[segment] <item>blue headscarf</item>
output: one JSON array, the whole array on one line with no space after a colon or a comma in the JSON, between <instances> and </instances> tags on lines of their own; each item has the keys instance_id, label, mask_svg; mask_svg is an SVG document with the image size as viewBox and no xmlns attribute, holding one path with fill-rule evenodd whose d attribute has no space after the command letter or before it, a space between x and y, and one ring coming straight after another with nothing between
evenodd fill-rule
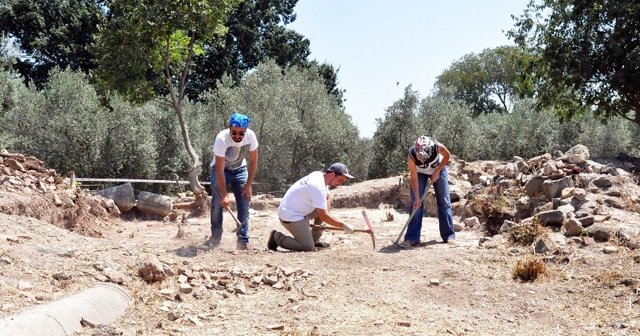
<instances>
[{"instance_id":1,"label":"blue headscarf","mask_svg":"<svg viewBox=\"0 0 640 336\"><path fill-rule=\"evenodd\" d=\"M248 116L236 112L236 113L232 114L229 120L229 125L234 127L247 128L248 128L249 125L251 120Z\"/></svg>"}]
</instances>

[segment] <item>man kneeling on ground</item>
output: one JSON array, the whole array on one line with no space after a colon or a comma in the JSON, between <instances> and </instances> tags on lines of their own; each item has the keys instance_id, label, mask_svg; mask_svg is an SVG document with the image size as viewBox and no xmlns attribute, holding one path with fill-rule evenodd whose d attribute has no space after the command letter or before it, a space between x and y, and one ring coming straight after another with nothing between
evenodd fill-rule
<instances>
[{"instance_id":1,"label":"man kneeling on ground","mask_svg":"<svg viewBox=\"0 0 640 336\"><path fill-rule=\"evenodd\" d=\"M314 251L318 248L328 248L329 244L318 242L323 230L310 228L310 220L314 220L314 226L318 226L324 223L337 227L342 227L345 233L350 234L354 232L354 227L336 219L329 214L330 205L329 190L341 185L349 178L354 178L349 173L347 167L341 163L334 163L325 172L315 171L295 182L286 192L278 209L278 213L281 224L294 236L288 236L275 230L271 231L268 242L268 249L275 251L279 247L294 251Z\"/></svg>"}]
</instances>

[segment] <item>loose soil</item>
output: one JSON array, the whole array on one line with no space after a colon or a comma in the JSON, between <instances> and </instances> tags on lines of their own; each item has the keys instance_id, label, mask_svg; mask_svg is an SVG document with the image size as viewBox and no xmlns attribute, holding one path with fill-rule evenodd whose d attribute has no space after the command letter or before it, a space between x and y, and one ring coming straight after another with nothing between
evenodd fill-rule
<instances>
[{"instance_id":1,"label":"loose soil","mask_svg":"<svg viewBox=\"0 0 640 336\"><path fill-rule=\"evenodd\" d=\"M185 215L184 220L151 219L93 216L79 212L81 228L74 232L51 199L39 194L0 193L0 258L0 318L12 316L32 307L54 301L90 287L97 281L108 281L100 271L107 266L123 274L123 286L133 294L133 300L125 315L110 325L82 330L78 335L635 335L640 334L640 253L611 241L605 244L569 245L562 253L539 256L546 266L546 272L534 281L524 282L513 278L515 264L532 256L532 247L515 246L505 243L479 244L483 234L479 228L461 230L455 244L443 244L439 237L437 219L424 217L421 246L410 250L399 250L391 244L409 217L406 212L394 209L394 197L371 199L374 187L386 183L398 183L396 178L343 187L337 190L367 200L368 207L345 207L332 209L334 216L366 229L361 212L366 211L375 229L376 249L372 248L370 236L364 233L347 235L339 231L327 231L321 240L331 244L331 248L312 253L272 252L265 249L270 230L281 230L274 205L279 199L261 203L251 211L250 239L255 249L252 253L235 250L234 221L225 213L225 231L221 246L213 251L202 245L210 231L208 218ZM140 278L138 263L153 256L174 272L163 281L149 284ZM180 274L192 275L193 293L179 293ZM205 285L214 274L229 284L226 288ZM256 277L275 276L279 283L255 282ZM607 246L616 247L617 253L606 254L602 251ZM628 223L638 225L638 216L629 214ZM31 283L31 289L19 289L21 281Z\"/></svg>"}]
</instances>

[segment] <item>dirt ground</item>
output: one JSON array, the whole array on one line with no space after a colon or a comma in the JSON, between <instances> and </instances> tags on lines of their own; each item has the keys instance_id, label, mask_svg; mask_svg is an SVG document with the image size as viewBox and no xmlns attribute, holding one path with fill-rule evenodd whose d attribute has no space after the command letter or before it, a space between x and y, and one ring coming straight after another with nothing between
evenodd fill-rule
<instances>
[{"instance_id":1,"label":"dirt ground","mask_svg":"<svg viewBox=\"0 0 640 336\"><path fill-rule=\"evenodd\" d=\"M564 253L544 256L547 272L531 283L513 280L515 264L532 256L532 247L513 246L505 243L478 244L483 235L479 229L466 229L458 233L457 244L441 244L436 218L424 218L421 247L401 251L391 245L408 218L408 213L383 207L365 209L375 229L376 250L367 233L346 235L339 231L327 231L322 240L331 244L332 248L312 253L271 252L266 250L267 236L272 229L281 230L274 207L262 206L260 210L252 210L250 236L255 252L236 251L232 219L225 214L225 233L220 247L211 251L202 244L210 232L208 218L187 216L184 221L128 219L112 218L82 230L99 234L80 235L47 223L55 217L0 214L0 319L14 315L29 308L62 298L90 287L97 281L108 281L102 270L109 268L120 272L122 285L132 293L133 300L125 315L110 325L84 329L79 335L575 335L640 335L640 252L612 243L568 247ZM149 284L138 273L140 261L156 257L172 274L162 281ZM336 208L333 213L360 228L365 228L360 208ZM0 193L0 207L16 206L14 193ZM49 212L44 201L37 201L41 212ZM180 282L190 284L191 290L180 291Z\"/></svg>"}]
</instances>

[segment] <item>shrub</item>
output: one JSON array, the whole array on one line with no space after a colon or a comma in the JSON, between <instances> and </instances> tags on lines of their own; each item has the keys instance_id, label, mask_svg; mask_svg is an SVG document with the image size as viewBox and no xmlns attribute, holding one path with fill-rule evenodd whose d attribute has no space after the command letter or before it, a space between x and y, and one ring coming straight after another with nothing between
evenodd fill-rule
<instances>
[{"instance_id":1,"label":"shrub","mask_svg":"<svg viewBox=\"0 0 640 336\"><path fill-rule=\"evenodd\" d=\"M503 194L502 189L496 186L491 186L482 190L482 192L476 194L471 201L472 206L476 212L486 219L484 230L488 235L492 236L498 233L501 226L505 220L511 220L513 217L513 207L509 202L509 197Z\"/></svg>"},{"instance_id":2,"label":"shrub","mask_svg":"<svg viewBox=\"0 0 640 336\"><path fill-rule=\"evenodd\" d=\"M515 225L509 229L508 234L509 241L513 243L513 244L527 246L533 244L537 238L548 232L548 228L543 226L538 219L534 219L532 222L523 224Z\"/></svg>"},{"instance_id":3,"label":"shrub","mask_svg":"<svg viewBox=\"0 0 640 336\"><path fill-rule=\"evenodd\" d=\"M546 273L547 269L546 265L540 258L532 256L528 256L521 260L518 260L512 272L513 279L518 279L522 281L534 281L540 276Z\"/></svg>"}]
</instances>

